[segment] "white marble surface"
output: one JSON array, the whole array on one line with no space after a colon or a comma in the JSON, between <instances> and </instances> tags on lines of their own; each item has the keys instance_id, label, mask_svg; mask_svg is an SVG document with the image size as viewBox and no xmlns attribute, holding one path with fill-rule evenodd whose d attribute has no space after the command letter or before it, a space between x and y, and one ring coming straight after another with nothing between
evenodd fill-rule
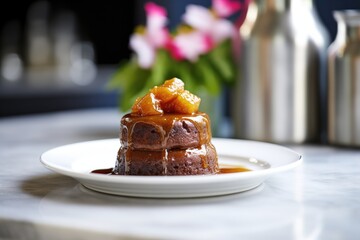
<instances>
[{"instance_id":1,"label":"white marble surface","mask_svg":"<svg viewBox=\"0 0 360 240\"><path fill-rule=\"evenodd\" d=\"M302 166L294 170L275 175L258 188L244 193L219 197L190 199L147 199L123 197L101 194L86 189L70 178L53 173L43 167L39 161L40 154L46 150L60 145L83 141L117 137L120 115L113 109L68 112L33 116L6 118L0 119L0 239L167 239L355 239L360 239L360 150L352 149L343 149L325 146L292 146L290 147L304 155L304 162Z\"/></svg>"}]
</instances>

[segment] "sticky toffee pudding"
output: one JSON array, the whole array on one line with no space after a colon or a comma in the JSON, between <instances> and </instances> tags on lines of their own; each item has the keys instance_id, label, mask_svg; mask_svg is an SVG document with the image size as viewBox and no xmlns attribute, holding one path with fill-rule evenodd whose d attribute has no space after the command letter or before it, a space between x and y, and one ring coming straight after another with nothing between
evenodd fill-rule
<instances>
[{"instance_id":1,"label":"sticky toffee pudding","mask_svg":"<svg viewBox=\"0 0 360 240\"><path fill-rule=\"evenodd\" d=\"M176 78L174 78L166 81L163 85L154 87L144 96L136 100L132 108L132 112L126 115L121 119L120 132L120 138L121 146L118 152L116 164L113 170L113 174L124 175L189 175L214 174L219 171L216 151L211 142L210 120L207 114L198 112L201 99L184 89L184 83Z\"/></svg>"}]
</instances>

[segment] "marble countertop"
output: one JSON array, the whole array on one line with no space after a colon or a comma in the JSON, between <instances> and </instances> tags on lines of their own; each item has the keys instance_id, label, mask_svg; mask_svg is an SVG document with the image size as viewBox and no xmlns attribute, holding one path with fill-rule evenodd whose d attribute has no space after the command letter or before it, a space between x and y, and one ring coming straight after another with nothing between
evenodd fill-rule
<instances>
[{"instance_id":1,"label":"marble countertop","mask_svg":"<svg viewBox=\"0 0 360 240\"><path fill-rule=\"evenodd\" d=\"M219 197L186 199L147 199L116 196L103 194L87 190L72 179L52 172L43 167L39 161L40 153L57 146L77 142L110 138L116 138L118 134L120 116L115 109L77 111L0 119L0 239L77 239L81 240L104 239L279 239L357 239L360 235L360 150L339 148L327 146L301 145L289 147L302 154L304 161L301 166L293 170L274 175L258 188L242 193Z\"/></svg>"}]
</instances>

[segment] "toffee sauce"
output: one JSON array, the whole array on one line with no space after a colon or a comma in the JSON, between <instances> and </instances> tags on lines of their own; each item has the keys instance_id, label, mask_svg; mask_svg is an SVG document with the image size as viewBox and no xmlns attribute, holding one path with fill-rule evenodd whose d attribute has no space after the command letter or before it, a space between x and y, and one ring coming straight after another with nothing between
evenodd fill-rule
<instances>
[{"instance_id":1,"label":"toffee sauce","mask_svg":"<svg viewBox=\"0 0 360 240\"><path fill-rule=\"evenodd\" d=\"M168 139L175 122L178 121L186 120L192 123L196 127L200 146L198 149L194 148L188 150L186 154L195 154L201 157L203 168L208 168L207 157L206 159L207 152L207 148L212 146L205 146L206 144L210 144L211 137L210 120L207 114L199 112L194 115L172 114L143 116L139 116L130 113L126 115L121 119L120 130L120 137L121 147L118 154L118 158L119 164L124 166L124 172L128 173L130 169L130 165L132 157L132 152L127 149L131 149L134 143L132 136L133 136L134 127L138 123L149 123L155 127L160 135L161 148L155 150L161 150L162 156L158 156L162 158L162 164L164 168L164 175L167 175L168 154L167 145ZM123 155L123 160L119 158L121 151Z\"/></svg>"},{"instance_id":2,"label":"toffee sauce","mask_svg":"<svg viewBox=\"0 0 360 240\"><path fill-rule=\"evenodd\" d=\"M128 114L123 117L121 121L120 137L121 145L125 149L125 173L128 172L129 166L128 159L131 159L131 151L126 151L130 147L133 145L132 133L135 125L139 122L146 122L151 123L159 129L158 133L161 133L161 143L163 151L162 159L164 168L164 175L167 176L167 163L168 159L167 154L166 143L175 121L184 120L191 121L198 131L199 140L201 147L198 149L189 149L187 154L191 154L193 150L201 157L203 168L207 168L208 166L206 159L207 148L204 145L210 143L211 137L210 120L207 114L198 112L200 113L193 115L169 114L161 116L137 116L132 114ZM220 165L219 170L216 174L224 174L250 171L252 170L240 166L224 165ZM109 175L123 175L119 173L112 168L105 169L98 169L91 171L91 173Z\"/></svg>"},{"instance_id":3,"label":"toffee sauce","mask_svg":"<svg viewBox=\"0 0 360 240\"><path fill-rule=\"evenodd\" d=\"M186 120L192 122L198 131L200 145L210 142L212 136L210 126L210 120L207 114L200 112L194 115L172 114L161 115L139 116L130 114L126 114L121 120L120 128L120 139L122 146L127 147L131 147L133 143L132 134L133 136L133 129L136 124L140 122L143 123L149 123L158 128L158 132L162 133L161 139L162 149L166 149L166 143L170 133L175 121Z\"/></svg>"},{"instance_id":4,"label":"toffee sauce","mask_svg":"<svg viewBox=\"0 0 360 240\"><path fill-rule=\"evenodd\" d=\"M220 171L214 174L222 174L235 173L253 171L249 169L244 167L236 166L231 166L225 165L227 166L220 166L219 170ZM91 171L91 173L109 175L120 175L113 172L113 168L108 168L104 169L98 169Z\"/></svg>"}]
</instances>

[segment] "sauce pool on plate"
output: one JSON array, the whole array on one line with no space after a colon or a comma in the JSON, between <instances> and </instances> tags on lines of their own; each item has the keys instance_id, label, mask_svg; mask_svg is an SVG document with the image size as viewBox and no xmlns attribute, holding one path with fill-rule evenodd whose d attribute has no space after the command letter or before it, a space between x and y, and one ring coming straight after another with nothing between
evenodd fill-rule
<instances>
[{"instance_id":1,"label":"sauce pool on plate","mask_svg":"<svg viewBox=\"0 0 360 240\"><path fill-rule=\"evenodd\" d=\"M251 171L250 169L243 167L239 166L227 165L220 165L219 172L215 174L224 174L233 173L246 172ZM113 168L108 168L104 169L98 169L91 171L91 173L109 175L119 175L113 173Z\"/></svg>"}]
</instances>

